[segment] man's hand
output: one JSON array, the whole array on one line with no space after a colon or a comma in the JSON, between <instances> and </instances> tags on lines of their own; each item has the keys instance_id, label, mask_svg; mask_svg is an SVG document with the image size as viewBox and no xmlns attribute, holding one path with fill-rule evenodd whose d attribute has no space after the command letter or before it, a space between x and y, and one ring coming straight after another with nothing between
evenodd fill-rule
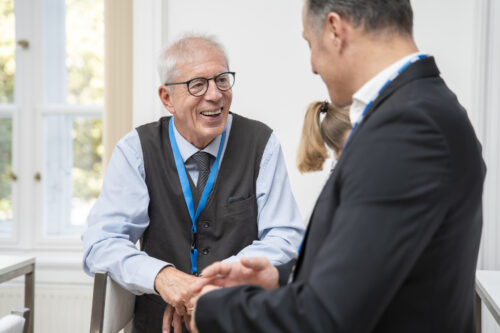
<instances>
[{"instance_id":1,"label":"man's hand","mask_svg":"<svg viewBox=\"0 0 500 333\"><path fill-rule=\"evenodd\" d=\"M174 333L178 333L182 332L182 324L181 316L180 316L175 312L175 308L169 304L168 303L164 313L162 325L162 332L164 333L166 332L170 332L171 327L173 327L173 331Z\"/></svg>"},{"instance_id":2,"label":"man's hand","mask_svg":"<svg viewBox=\"0 0 500 333\"><path fill-rule=\"evenodd\" d=\"M180 316L183 316L186 312L188 302L192 295L191 286L198 278L192 275L184 273L171 266L167 266L160 271L156 277L154 284L156 290L167 303L175 308L175 312Z\"/></svg>"},{"instance_id":3,"label":"man's hand","mask_svg":"<svg viewBox=\"0 0 500 333\"><path fill-rule=\"evenodd\" d=\"M165 332L169 333L171 328L173 327L173 333L182 333L182 323L184 322L185 327L189 329L191 321L191 315L193 311L193 308L188 308L187 313L182 317L177 314L174 309L171 305L167 305L164 313L162 325L162 332L165 333Z\"/></svg>"},{"instance_id":4,"label":"man's hand","mask_svg":"<svg viewBox=\"0 0 500 333\"><path fill-rule=\"evenodd\" d=\"M193 294L197 294L202 290L204 286L211 285L226 287L243 284L252 284L260 286L266 289L273 289L279 287L279 274L277 269L271 264L267 258L241 258L240 262L217 262L205 268L202 273L202 277L192 284L191 290Z\"/></svg>"}]
</instances>

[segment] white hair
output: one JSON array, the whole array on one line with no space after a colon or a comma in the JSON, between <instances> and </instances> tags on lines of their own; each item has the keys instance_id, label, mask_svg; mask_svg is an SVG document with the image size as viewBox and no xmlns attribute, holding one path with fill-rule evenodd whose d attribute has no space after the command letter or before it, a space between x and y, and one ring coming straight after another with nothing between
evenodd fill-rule
<instances>
[{"instance_id":1,"label":"white hair","mask_svg":"<svg viewBox=\"0 0 500 333\"><path fill-rule=\"evenodd\" d=\"M227 55L223 46L214 36L194 33L187 33L167 47L162 50L158 59L158 64L157 68L160 81L163 84L175 79L179 74L177 66L180 59L185 59L192 56L198 52L208 50L216 50L222 54L225 60L227 68L229 69L229 63Z\"/></svg>"}]
</instances>

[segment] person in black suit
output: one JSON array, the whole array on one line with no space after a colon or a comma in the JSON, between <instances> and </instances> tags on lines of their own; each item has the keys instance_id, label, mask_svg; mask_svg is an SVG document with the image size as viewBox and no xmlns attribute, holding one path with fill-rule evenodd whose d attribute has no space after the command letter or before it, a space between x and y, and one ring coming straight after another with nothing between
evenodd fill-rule
<instances>
[{"instance_id":1,"label":"person in black suit","mask_svg":"<svg viewBox=\"0 0 500 333\"><path fill-rule=\"evenodd\" d=\"M194 332L399 332L412 333L474 332L474 279L482 225L482 194L485 171L480 145L464 109L442 79L433 57L419 52L412 37L412 10L409 0L306 0L303 9L304 37L310 45L312 70L326 83L332 103L340 106L352 103L349 115L354 126L337 164L316 202L297 261L275 268L263 259L246 259L234 264L214 264L203 271L204 280L193 287L195 291L202 290L202 296L192 301L195 305L191 326ZM231 286L249 282L256 285ZM212 285L233 287L217 289Z\"/></svg>"}]
</instances>

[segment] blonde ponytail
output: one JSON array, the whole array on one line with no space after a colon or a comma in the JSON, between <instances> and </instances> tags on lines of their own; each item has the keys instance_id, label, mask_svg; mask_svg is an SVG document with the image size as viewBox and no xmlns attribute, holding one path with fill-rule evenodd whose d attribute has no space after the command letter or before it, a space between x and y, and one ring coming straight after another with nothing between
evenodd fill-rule
<instances>
[{"instance_id":1,"label":"blonde ponytail","mask_svg":"<svg viewBox=\"0 0 500 333\"><path fill-rule=\"evenodd\" d=\"M316 171L321 170L324 162L329 157L327 149L320 130L320 112L323 102L313 102L308 107L305 115L301 139L299 145L297 156L297 164L298 168L301 173Z\"/></svg>"},{"instance_id":2,"label":"blonde ponytail","mask_svg":"<svg viewBox=\"0 0 500 333\"><path fill-rule=\"evenodd\" d=\"M338 158L348 134L352 127L349 117L349 107L345 107L339 108L325 102L314 102L309 105L305 115L301 138L297 154L297 165L300 172L302 173L322 170L324 162L329 156L327 147L333 150L336 158ZM326 114L322 120L320 118L321 113Z\"/></svg>"}]
</instances>

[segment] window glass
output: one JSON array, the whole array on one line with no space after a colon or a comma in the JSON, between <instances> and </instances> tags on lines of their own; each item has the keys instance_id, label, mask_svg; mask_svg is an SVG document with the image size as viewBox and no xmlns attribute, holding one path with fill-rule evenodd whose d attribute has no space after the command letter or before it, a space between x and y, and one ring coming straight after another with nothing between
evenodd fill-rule
<instances>
[{"instance_id":1,"label":"window glass","mask_svg":"<svg viewBox=\"0 0 500 333\"><path fill-rule=\"evenodd\" d=\"M14 85L15 63L15 22L13 0L1 0L0 3L0 104L13 103L14 99Z\"/></svg>"},{"instance_id":2,"label":"window glass","mask_svg":"<svg viewBox=\"0 0 500 333\"><path fill-rule=\"evenodd\" d=\"M51 115L44 118L45 145L44 164L44 208L45 226L46 234L52 236L79 234L83 231L89 212L99 193L101 185L101 164L103 148L102 143L102 122L100 117L67 115Z\"/></svg>"},{"instance_id":3,"label":"window glass","mask_svg":"<svg viewBox=\"0 0 500 333\"><path fill-rule=\"evenodd\" d=\"M10 236L12 232L13 215L12 202L12 188L14 175L12 168L12 117L10 112L4 112L0 114L0 237ZM0 3L0 104L12 104L14 100L15 51L15 21L13 0L2 0Z\"/></svg>"},{"instance_id":4,"label":"window glass","mask_svg":"<svg viewBox=\"0 0 500 333\"><path fill-rule=\"evenodd\" d=\"M5 116L0 116L0 236L7 236L11 234L12 228L13 213L12 206L12 140L11 142L12 134L12 118Z\"/></svg>"},{"instance_id":5,"label":"window glass","mask_svg":"<svg viewBox=\"0 0 500 333\"><path fill-rule=\"evenodd\" d=\"M63 236L80 234L85 227L88 214L99 192L101 184L102 126L101 116L95 114L75 113L74 105L79 105L78 110L85 110L85 106L103 104L103 96L104 80L103 76L104 22L104 0L44 0L46 20L44 21L45 101L49 104L60 104L68 106L58 114L43 114L43 210L45 234L49 236Z\"/></svg>"},{"instance_id":6,"label":"window glass","mask_svg":"<svg viewBox=\"0 0 500 333\"><path fill-rule=\"evenodd\" d=\"M104 84L103 73L104 27L103 0L66 0L66 58L68 85L68 91L67 102L71 104L103 104L103 90Z\"/></svg>"},{"instance_id":7,"label":"window glass","mask_svg":"<svg viewBox=\"0 0 500 333\"><path fill-rule=\"evenodd\" d=\"M44 22L45 48L45 101L50 104L103 104L104 71L103 67L104 39L104 10L103 0L45 0L45 14L47 18Z\"/></svg>"}]
</instances>

